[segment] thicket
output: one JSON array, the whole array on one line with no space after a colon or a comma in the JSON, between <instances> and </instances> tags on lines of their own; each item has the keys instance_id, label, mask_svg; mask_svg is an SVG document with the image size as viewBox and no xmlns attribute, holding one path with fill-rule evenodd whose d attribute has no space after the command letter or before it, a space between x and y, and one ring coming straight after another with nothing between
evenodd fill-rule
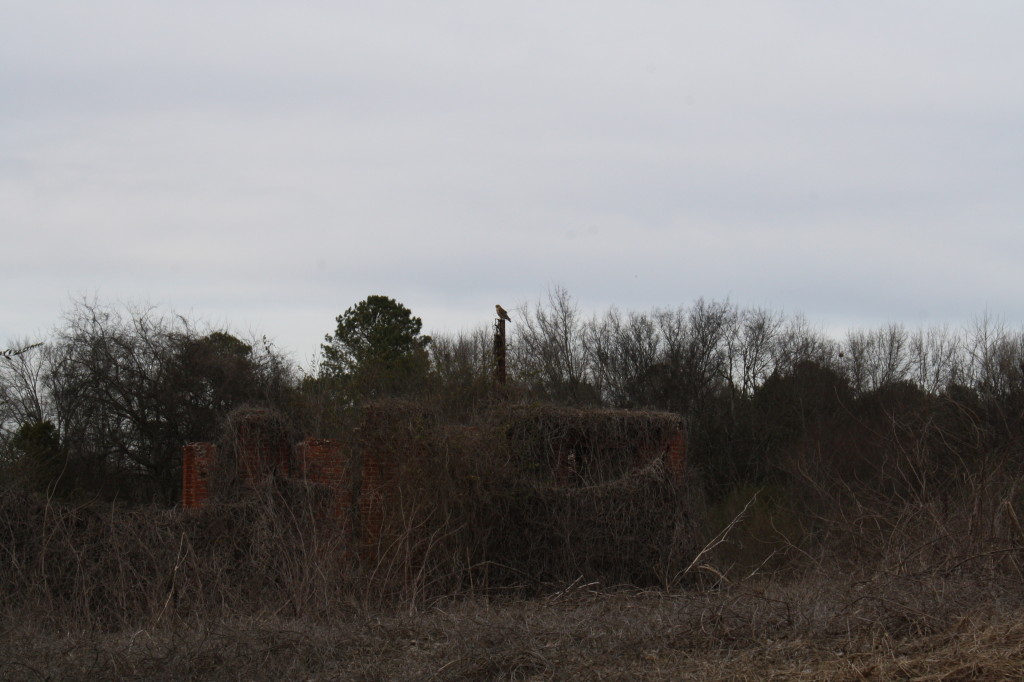
<instances>
[{"instance_id":1,"label":"thicket","mask_svg":"<svg viewBox=\"0 0 1024 682\"><path fill-rule=\"evenodd\" d=\"M181 444L190 440L213 440L239 407L275 409L291 434L336 437L350 441L366 406L330 373L300 372L263 340L250 342L173 316L81 304L42 348L0 360L0 545L4 552L4 610L120 627L211 612L335 613L386 597L408 605L492 590L549 589L569 583L723 586L752 575L832 574L949 580L969 574L991 586L1019 579L1023 574L1024 334L985 317L966 329L886 327L832 338L798 317L703 300L679 309L582 316L567 293L555 290L546 302L511 311L508 385L498 400L492 382L490 329L428 340L429 369L406 386L395 376L379 383L406 406L381 418L419 442L426 456L402 465L419 468L391 511L392 532L368 559L323 523L322 491L295 483L185 515L168 508L179 498ZM530 478L521 464L544 457L542 445L515 438L516 406L562 405L561 425L591 409L647 410L686 417L690 488L675 490L657 468L615 471L561 490Z\"/></svg>"},{"instance_id":2,"label":"thicket","mask_svg":"<svg viewBox=\"0 0 1024 682\"><path fill-rule=\"evenodd\" d=\"M680 582L701 531L694 521L701 499L699 491L673 477L661 458L665 434L673 434L680 421L677 415L649 413L640 416L618 412L501 405L482 413L472 426L449 424L440 410L425 410L420 402L392 401L369 405L359 428L361 452L372 452L376 463L397 470L397 488L388 489L380 527L362 536L374 544L360 556L371 567L374 589L414 601L475 592L535 594L582 578L608 585L626 584L663 587ZM560 451L576 460L560 476L557 463Z\"/></svg>"},{"instance_id":3,"label":"thicket","mask_svg":"<svg viewBox=\"0 0 1024 682\"><path fill-rule=\"evenodd\" d=\"M182 444L213 438L230 411L247 404L285 408L294 398L294 370L266 338L247 342L223 330L203 328L185 318L147 308L116 307L81 300L66 315L63 323L41 347L14 357L0 359L0 474L6 484L15 484L69 501L102 500L133 504L174 505L180 498Z\"/></svg>"}]
</instances>

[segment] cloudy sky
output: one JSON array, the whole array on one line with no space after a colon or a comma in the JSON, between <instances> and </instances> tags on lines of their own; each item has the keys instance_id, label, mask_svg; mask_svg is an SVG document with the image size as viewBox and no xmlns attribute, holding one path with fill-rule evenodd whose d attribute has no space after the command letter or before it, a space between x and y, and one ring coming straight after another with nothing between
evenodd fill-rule
<instances>
[{"instance_id":1,"label":"cloudy sky","mask_svg":"<svg viewBox=\"0 0 1024 682\"><path fill-rule=\"evenodd\" d=\"M1024 2L1008 1L708 2L633 1L399 2L91 0L80 2L0 0L0 269L3 285L0 342L45 336L74 298L153 304L241 332L264 333L305 363L343 310L372 293L394 296L421 317L428 332L456 331L490 323L496 301L511 309L563 285L587 312L686 305L701 297L805 315L810 323L837 330L899 321L909 326L965 323L987 311L1016 329L1024 317Z\"/></svg>"}]
</instances>

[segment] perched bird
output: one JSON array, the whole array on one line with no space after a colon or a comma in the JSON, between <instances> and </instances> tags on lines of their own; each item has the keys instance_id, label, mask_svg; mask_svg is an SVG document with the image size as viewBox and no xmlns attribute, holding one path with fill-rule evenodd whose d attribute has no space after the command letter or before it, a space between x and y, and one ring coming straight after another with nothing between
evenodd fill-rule
<instances>
[{"instance_id":1,"label":"perched bird","mask_svg":"<svg viewBox=\"0 0 1024 682\"><path fill-rule=\"evenodd\" d=\"M500 305L495 306L498 317L503 320L511 322L511 320L506 310Z\"/></svg>"}]
</instances>

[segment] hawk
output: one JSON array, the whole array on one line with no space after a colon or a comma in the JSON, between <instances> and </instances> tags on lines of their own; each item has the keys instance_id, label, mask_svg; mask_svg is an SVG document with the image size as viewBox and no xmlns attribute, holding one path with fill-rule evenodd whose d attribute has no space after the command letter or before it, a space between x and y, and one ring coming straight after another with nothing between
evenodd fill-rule
<instances>
[{"instance_id":1,"label":"hawk","mask_svg":"<svg viewBox=\"0 0 1024 682\"><path fill-rule=\"evenodd\" d=\"M511 320L506 310L500 305L495 305L496 311L499 318L506 321L511 322Z\"/></svg>"}]
</instances>

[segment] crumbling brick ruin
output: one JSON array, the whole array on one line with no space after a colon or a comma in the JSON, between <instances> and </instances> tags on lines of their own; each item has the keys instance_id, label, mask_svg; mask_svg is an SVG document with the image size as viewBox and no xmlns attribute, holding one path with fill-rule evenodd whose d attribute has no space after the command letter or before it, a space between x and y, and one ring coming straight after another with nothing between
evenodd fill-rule
<instances>
[{"instance_id":1,"label":"crumbling brick ruin","mask_svg":"<svg viewBox=\"0 0 1024 682\"><path fill-rule=\"evenodd\" d=\"M252 410L236 416L228 425L229 445L200 442L184 446L182 506L187 509L199 509L215 498L219 487L232 479L242 487L258 488L276 481L302 481L331 491L331 513L362 549L384 546L389 533L394 534L396 524L407 529L418 522L412 517L424 510L423 496L454 494L492 469L465 467L464 463L489 454L505 463L502 475L538 490L588 491L656 467L661 479L677 485L683 482L686 458L685 426L678 414L613 410L588 410L542 406L506 407L483 427L447 426L412 403L387 402L364 406L354 438L349 442L309 437L293 444L281 422L266 411ZM462 469L452 464L457 453L461 457ZM602 504L599 497L587 504Z\"/></svg>"}]
</instances>

